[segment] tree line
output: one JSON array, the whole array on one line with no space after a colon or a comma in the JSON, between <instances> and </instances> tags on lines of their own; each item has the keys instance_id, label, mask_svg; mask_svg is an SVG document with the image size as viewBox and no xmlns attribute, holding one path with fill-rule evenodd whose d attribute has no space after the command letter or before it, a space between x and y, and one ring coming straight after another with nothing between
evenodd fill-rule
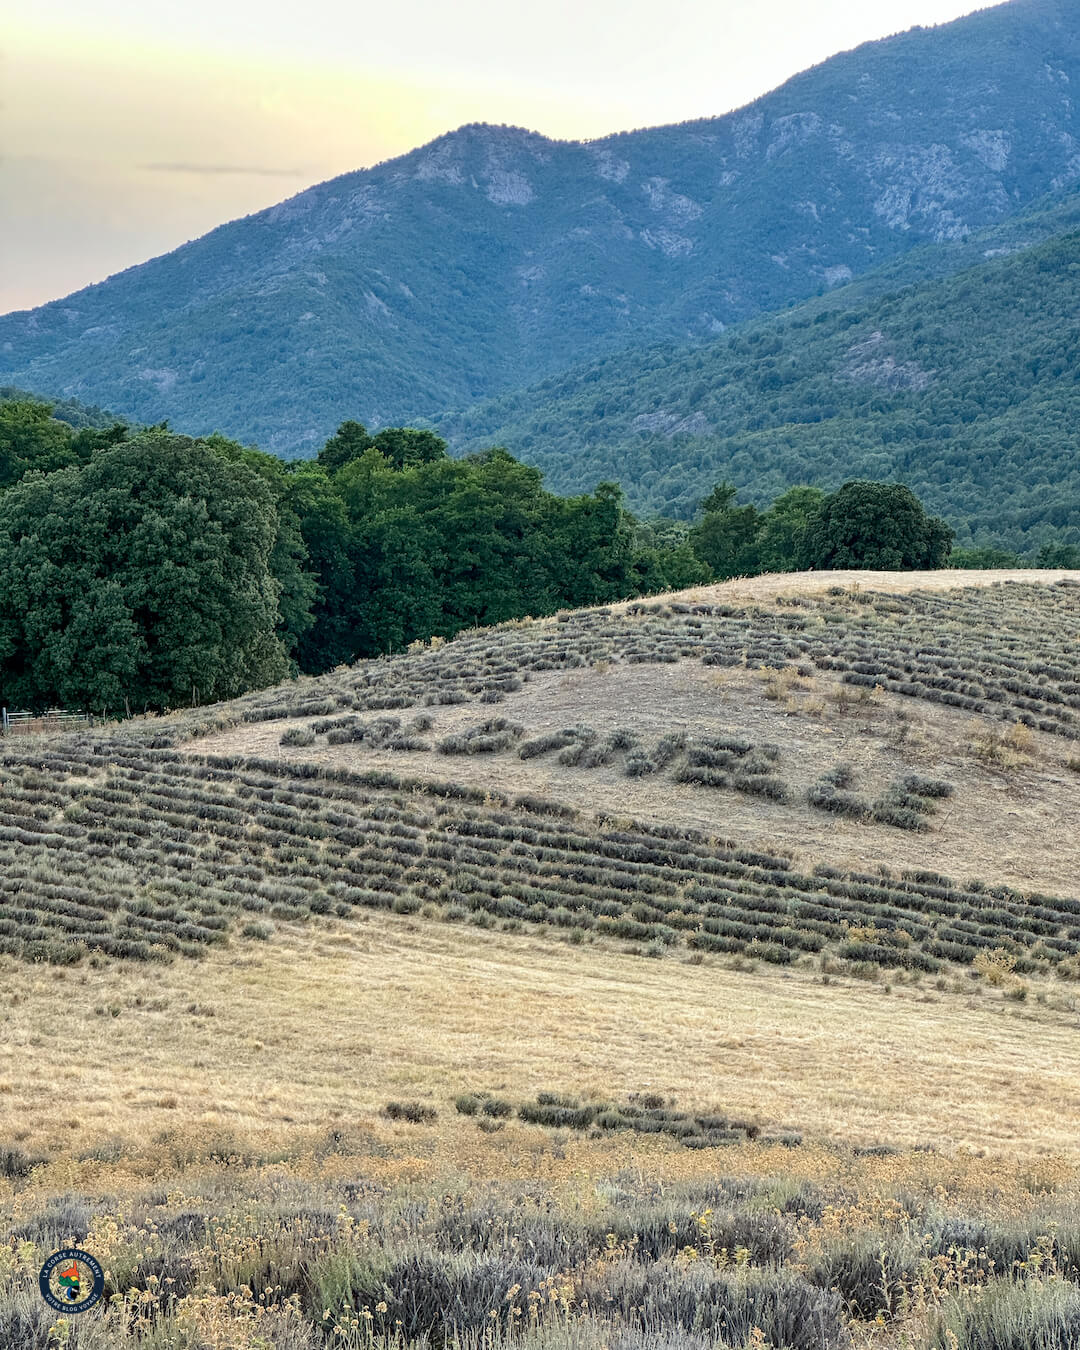
<instances>
[{"instance_id":1,"label":"tree line","mask_svg":"<svg viewBox=\"0 0 1080 1350\"><path fill-rule=\"evenodd\" d=\"M27 399L0 403L0 698L10 706L68 705L114 714L223 700L300 672L313 673L468 628L766 571L816 567L915 568L945 565L952 533L900 485L853 482L830 495L809 487L791 489L765 511L737 504L733 487L721 483L706 499L697 523L639 521L626 509L618 485L602 482L592 492L565 498L545 490L540 473L497 448L456 460L434 432L393 427L371 434L358 422L345 422L313 461L287 462L219 435L189 438L162 426L133 430L121 424L75 428L52 417L49 404Z\"/></svg>"},{"instance_id":2,"label":"tree line","mask_svg":"<svg viewBox=\"0 0 1080 1350\"><path fill-rule=\"evenodd\" d=\"M441 419L441 426L461 444L506 443L540 467L556 492L615 475L626 485L629 505L638 512L691 520L702 498L722 475L761 507L790 485L863 479L904 481L936 513L950 519L964 548L1006 547L1033 561L1044 545L1080 546L1080 466L1076 430L1080 405L1080 271L1076 266L1080 236L1076 197L1069 196L1049 210L1003 224L991 257L969 243L897 257L849 285L790 309L740 324L703 346L626 348Z\"/></svg>"}]
</instances>

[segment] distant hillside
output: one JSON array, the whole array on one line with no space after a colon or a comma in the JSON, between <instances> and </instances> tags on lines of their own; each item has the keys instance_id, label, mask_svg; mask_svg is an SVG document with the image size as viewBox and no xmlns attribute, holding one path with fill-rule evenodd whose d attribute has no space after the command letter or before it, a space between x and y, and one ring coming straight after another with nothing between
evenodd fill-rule
<instances>
[{"instance_id":1,"label":"distant hillside","mask_svg":"<svg viewBox=\"0 0 1080 1350\"><path fill-rule=\"evenodd\" d=\"M58 399L46 398L36 393L10 385L0 385L0 404L8 402L32 400L52 403L52 417L78 430L93 428L98 429L110 427L122 419L100 407L87 405L75 399L67 398Z\"/></svg>"},{"instance_id":2,"label":"distant hillside","mask_svg":"<svg viewBox=\"0 0 1080 1350\"><path fill-rule=\"evenodd\" d=\"M970 230L1009 217L1044 192L1080 179L1080 144L1071 95L1080 80L1080 16L1067 0L1017 0L938 29L920 29L835 57L736 114L583 143L558 143L511 127L469 126L377 168L344 176L51 305L0 319L0 378L50 393L102 403L142 422L169 419L192 434L219 429L283 453L310 453L346 415L378 426L473 403L582 360L644 341L709 339L732 323L832 287L920 243L963 238Z\"/></svg>"},{"instance_id":3,"label":"distant hillside","mask_svg":"<svg viewBox=\"0 0 1080 1350\"><path fill-rule=\"evenodd\" d=\"M718 479L728 478L752 501L766 502L794 483L835 486L847 478L899 479L958 527L959 543L993 542L1026 549L1051 539L1080 542L1080 197L1073 195L962 246L921 249L826 297L751 324L704 347L657 347L598 360L466 412L435 420L460 448L496 442L543 469L553 490L564 491L610 478L621 482L634 510L689 516ZM911 284L921 272L934 278Z\"/></svg>"}]
</instances>

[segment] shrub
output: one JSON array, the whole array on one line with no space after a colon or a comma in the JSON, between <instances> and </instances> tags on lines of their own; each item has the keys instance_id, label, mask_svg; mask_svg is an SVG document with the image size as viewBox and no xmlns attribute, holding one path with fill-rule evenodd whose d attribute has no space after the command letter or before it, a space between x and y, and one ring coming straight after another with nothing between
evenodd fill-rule
<instances>
[{"instance_id":1,"label":"shrub","mask_svg":"<svg viewBox=\"0 0 1080 1350\"><path fill-rule=\"evenodd\" d=\"M557 1128L566 1128L582 1130L592 1124L596 1114L596 1108L589 1106L568 1106L542 1103L538 1101L534 1104L525 1104L518 1108L518 1118L527 1123Z\"/></svg>"},{"instance_id":2,"label":"shrub","mask_svg":"<svg viewBox=\"0 0 1080 1350\"><path fill-rule=\"evenodd\" d=\"M507 1118L513 1115L514 1108L512 1104L504 1099L494 1098L488 1098L482 1102L482 1111L486 1116L500 1118Z\"/></svg>"},{"instance_id":3,"label":"shrub","mask_svg":"<svg viewBox=\"0 0 1080 1350\"><path fill-rule=\"evenodd\" d=\"M807 799L809 804L814 807L854 819L867 819L871 814L872 809L869 802L864 798L848 792L838 790L829 783L820 781L808 788Z\"/></svg>"},{"instance_id":4,"label":"shrub","mask_svg":"<svg viewBox=\"0 0 1080 1350\"><path fill-rule=\"evenodd\" d=\"M748 958L764 960L772 964L782 965L791 964L798 953L775 942L752 941L745 949L745 953Z\"/></svg>"},{"instance_id":5,"label":"shrub","mask_svg":"<svg viewBox=\"0 0 1080 1350\"><path fill-rule=\"evenodd\" d=\"M391 1101L384 1107L384 1113L389 1119L397 1121L402 1120L412 1123L422 1124L431 1123L437 1119L437 1112L435 1108L416 1101L401 1102Z\"/></svg>"},{"instance_id":6,"label":"shrub","mask_svg":"<svg viewBox=\"0 0 1080 1350\"><path fill-rule=\"evenodd\" d=\"M560 731L540 736L522 743L518 752L520 758L525 760L558 750L570 745L574 739L574 732Z\"/></svg>"},{"instance_id":7,"label":"shrub","mask_svg":"<svg viewBox=\"0 0 1080 1350\"><path fill-rule=\"evenodd\" d=\"M984 977L990 985L999 986L1011 979L1017 963L1016 956L1004 948L998 947L991 950L980 950L972 962L974 970Z\"/></svg>"},{"instance_id":8,"label":"shrub","mask_svg":"<svg viewBox=\"0 0 1080 1350\"><path fill-rule=\"evenodd\" d=\"M652 761L659 767L664 767L681 752L685 749L687 742L687 735L682 732L668 734L661 738L655 746L651 756Z\"/></svg>"},{"instance_id":9,"label":"shrub","mask_svg":"<svg viewBox=\"0 0 1080 1350\"><path fill-rule=\"evenodd\" d=\"M46 1159L42 1157L32 1157L19 1148L5 1147L0 1150L0 1175L9 1178L24 1178L30 1175L32 1169L45 1163Z\"/></svg>"},{"instance_id":10,"label":"shrub","mask_svg":"<svg viewBox=\"0 0 1080 1350\"><path fill-rule=\"evenodd\" d=\"M1080 1342L1080 1290L1072 1283L1058 1277L1041 1278L1029 1277L1016 1281L1000 1278L990 1280L983 1289L967 1297L948 1300L943 1307L940 1328L933 1350L1073 1350Z\"/></svg>"},{"instance_id":11,"label":"shrub","mask_svg":"<svg viewBox=\"0 0 1080 1350\"><path fill-rule=\"evenodd\" d=\"M506 749L524 732L522 727L503 718L492 718L476 726L443 738L436 744L439 752L447 755L493 753Z\"/></svg>"},{"instance_id":12,"label":"shrub","mask_svg":"<svg viewBox=\"0 0 1080 1350\"><path fill-rule=\"evenodd\" d=\"M732 780L732 786L738 791L749 794L758 795L774 801L783 802L790 800L790 793L785 781L771 774L736 774Z\"/></svg>"},{"instance_id":13,"label":"shrub","mask_svg":"<svg viewBox=\"0 0 1080 1350\"><path fill-rule=\"evenodd\" d=\"M280 745L300 747L309 746L315 743L316 737L315 732L309 727L293 727L285 731L280 738Z\"/></svg>"},{"instance_id":14,"label":"shrub","mask_svg":"<svg viewBox=\"0 0 1080 1350\"><path fill-rule=\"evenodd\" d=\"M830 785L837 789L844 790L851 787L855 779L855 773L854 766L848 762L842 762L820 776L819 782Z\"/></svg>"},{"instance_id":15,"label":"shrub","mask_svg":"<svg viewBox=\"0 0 1080 1350\"><path fill-rule=\"evenodd\" d=\"M259 940L268 940L273 934L274 930L271 924L260 921L249 921L243 925L241 932L242 936Z\"/></svg>"},{"instance_id":16,"label":"shrub","mask_svg":"<svg viewBox=\"0 0 1080 1350\"><path fill-rule=\"evenodd\" d=\"M874 802L870 815L875 822L911 831L924 831L929 828L924 814L917 809L886 796Z\"/></svg>"},{"instance_id":17,"label":"shrub","mask_svg":"<svg viewBox=\"0 0 1080 1350\"><path fill-rule=\"evenodd\" d=\"M952 795L954 791L954 785L944 780L926 778L917 774L909 774L900 781L904 792L927 798L938 799L946 798Z\"/></svg>"},{"instance_id":18,"label":"shrub","mask_svg":"<svg viewBox=\"0 0 1080 1350\"><path fill-rule=\"evenodd\" d=\"M858 1232L831 1237L807 1262L806 1277L813 1284L823 1289L837 1290L852 1316L869 1322L880 1314L888 1316L904 1302L925 1260L921 1245L911 1233L896 1234L867 1228Z\"/></svg>"}]
</instances>

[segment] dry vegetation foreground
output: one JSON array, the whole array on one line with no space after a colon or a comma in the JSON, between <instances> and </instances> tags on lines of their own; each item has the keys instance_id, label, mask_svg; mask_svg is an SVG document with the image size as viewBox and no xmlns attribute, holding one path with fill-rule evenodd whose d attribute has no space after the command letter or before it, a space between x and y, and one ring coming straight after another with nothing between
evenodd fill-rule
<instances>
[{"instance_id":1,"label":"dry vegetation foreground","mask_svg":"<svg viewBox=\"0 0 1080 1350\"><path fill-rule=\"evenodd\" d=\"M504 1350L1073 1350L1080 1342L1080 757L1080 577L992 574L767 578L476 633L201 711L0 748L0 1203L10 1241L0 1248L0 1350ZM107 1267L106 1307L76 1320L53 1315L35 1288L42 1258L76 1238Z\"/></svg>"},{"instance_id":2,"label":"dry vegetation foreground","mask_svg":"<svg viewBox=\"0 0 1080 1350\"><path fill-rule=\"evenodd\" d=\"M725 967L720 961L649 960L557 942L378 915L323 927L283 925L273 942L238 945L156 971L117 962L83 970L5 967L2 1137L12 1142L0 1204L11 1243L0 1249L0 1344L20 1350L369 1350L454 1344L510 1350L766 1350L1068 1349L1080 1320L1080 1166L1074 1126L1080 1106L1080 1042L1075 1011L1017 1004L971 980L943 990ZM512 1118L528 1100L587 1104L593 1100L672 1104L752 1122L751 1138L697 1150L664 1135L546 1127ZM35 1289L41 1260L75 1239L105 1265L107 1305L76 1320L50 1313Z\"/></svg>"},{"instance_id":3,"label":"dry vegetation foreground","mask_svg":"<svg viewBox=\"0 0 1080 1350\"><path fill-rule=\"evenodd\" d=\"M29 977L7 962L0 1086L0 1129L34 1157L186 1127L210 1125L286 1138L293 1129L366 1123L391 1099L414 1098L445 1112L463 1090L485 1090L520 1101L549 1088L600 1098L643 1092L751 1118L767 1130L790 1130L857 1143L958 1147L1001 1154L1076 1154L1080 1091L1080 1018L1068 1007L1016 1002L966 976L938 991L930 982L885 984L771 970L733 971L717 958L648 960L613 951L397 917L360 915L354 922L282 929L273 941L215 950L202 961L150 969L110 963L96 970L38 969Z\"/></svg>"}]
</instances>

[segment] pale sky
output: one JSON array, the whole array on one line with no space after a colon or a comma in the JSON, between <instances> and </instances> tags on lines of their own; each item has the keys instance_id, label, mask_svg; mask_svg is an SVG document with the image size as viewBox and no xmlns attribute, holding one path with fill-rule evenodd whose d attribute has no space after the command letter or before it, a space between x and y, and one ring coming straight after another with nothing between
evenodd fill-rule
<instances>
[{"instance_id":1,"label":"pale sky","mask_svg":"<svg viewBox=\"0 0 1080 1350\"><path fill-rule=\"evenodd\" d=\"M0 61L0 312L42 303L170 249L226 221L268 206L316 182L398 155L468 121L511 123L560 138L582 138L731 111L840 50L914 26L946 22L982 6L969 0L556 0L526 5L509 0L162 0L37 0L5 20Z\"/></svg>"}]
</instances>

